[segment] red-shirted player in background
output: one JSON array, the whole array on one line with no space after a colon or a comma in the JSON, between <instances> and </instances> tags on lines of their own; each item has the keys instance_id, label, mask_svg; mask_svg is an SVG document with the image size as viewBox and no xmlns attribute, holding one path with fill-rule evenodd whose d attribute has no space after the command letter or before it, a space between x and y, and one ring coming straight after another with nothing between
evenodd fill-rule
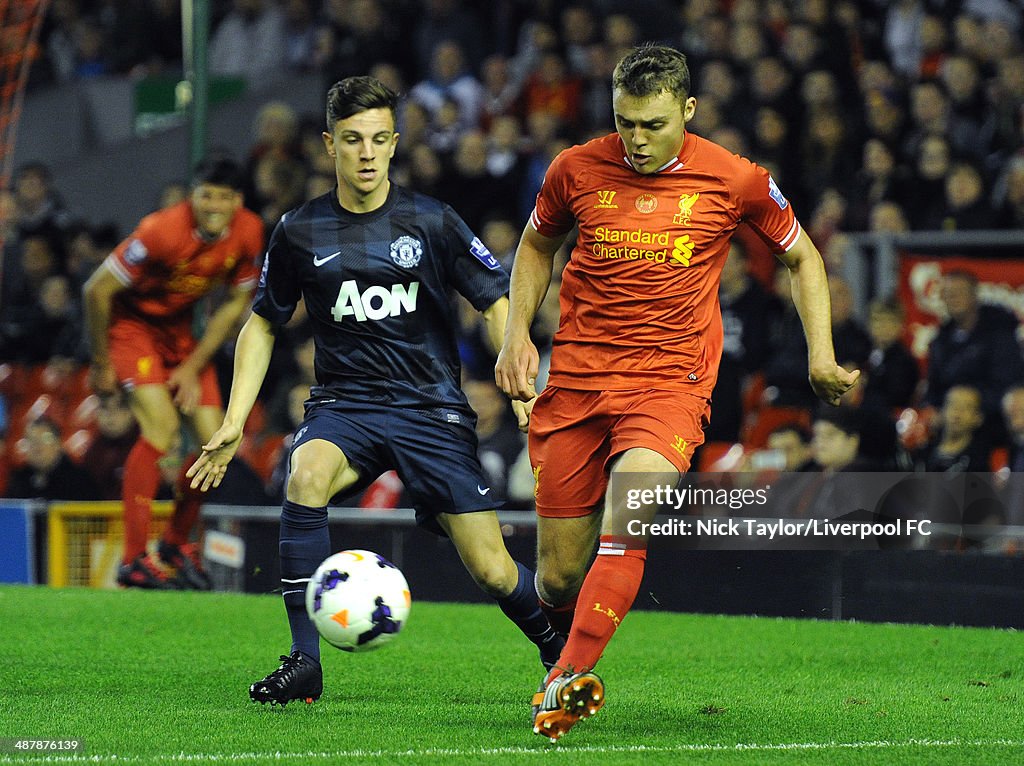
<instances>
[{"instance_id":1,"label":"red-shirted player in background","mask_svg":"<svg viewBox=\"0 0 1024 766\"><path fill-rule=\"evenodd\" d=\"M548 383L533 407L528 446L536 481L538 524L538 590L554 627L571 630L560 660L534 699L534 732L555 740L604 704L604 683L591 671L638 593L645 564L647 535L630 534L629 521L651 522L659 506L625 508L627 491L675 485L689 467L694 448L701 444L724 341L717 286L732 234L741 222L753 227L788 268L809 348L810 384L821 399L834 405L860 374L837 366L832 345L829 296L822 258L798 223L789 204L765 170L684 129L696 110L685 55L668 47L647 45L633 50L618 63L613 75L613 112L618 132L563 151L551 164L515 257L504 346L496 367L496 382L515 400L533 399L539 355L529 336L529 327L551 281L554 256L573 225L579 226L576 244L562 275L560 324L555 336ZM588 573L587 566L599 536L598 556Z\"/></svg>"},{"instance_id":2,"label":"red-shirted player in background","mask_svg":"<svg viewBox=\"0 0 1024 766\"><path fill-rule=\"evenodd\" d=\"M200 445L208 442L223 420L222 402L211 357L233 332L248 306L257 281L264 240L261 218L242 207L242 173L232 160L206 160L196 171L189 199L143 218L134 232L117 247L84 286L85 320L92 353L91 385L99 395L114 393L119 383L126 391L141 432L125 463L123 490L125 549L117 580L121 585L148 588L211 588L190 535L198 520L202 493L191 489L182 471L177 484L174 513L157 549L162 562L178 572L173 579L145 553L152 505L161 481L160 465L180 463L179 440L182 419L193 431ZM193 337L193 311L198 300L225 285L227 296L209 318L201 339Z\"/></svg>"}]
</instances>

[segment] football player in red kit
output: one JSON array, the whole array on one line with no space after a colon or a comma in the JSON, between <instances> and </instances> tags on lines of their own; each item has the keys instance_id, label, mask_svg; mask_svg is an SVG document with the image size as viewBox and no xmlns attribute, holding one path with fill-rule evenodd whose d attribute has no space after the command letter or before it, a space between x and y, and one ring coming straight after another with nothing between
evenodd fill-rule
<instances>
[{"instance_id":1,"label":"football player in red kit","mask_svg":"<svg viewBox=\"0 0 1024 766\"><path fill-rule=\"evenodd\" d=\"M753 228L788 269L809 349L810 384L821 399L834 405L859 376L836 364L831 335L829 297L823 261L768 171L684 129L696 110L684 54L666 46L644 45L626 54L614 70L612 101L617 132L565 150L550 165L515 257L504 346L496 367L496 383L515 400L531 401L535 396L538 355L528 329L550 283L554 256L572 228L578 227L574 249L562 275L559 325L554 340L548 384L534 404L529 425L529 453L536 481L538 524L538 591L555 629L569 630L567 645L534 700L534 732L555 740L604 704L604 683L592 670L639 590L646 558L647 535L629 534L629 521L651 522L658 507L652 504L630 511L622 501L630 491L677 483L703 439L724 338L717 288L732 234L741 222ZM586 569L599 540L597 560Z\"/></svg>"},{"instance_id":2,"label":"football player in red kit","mask_svg":"<svg viewBox=\"0 0 1024 766\"><path fill-rule=\"evenodd\" d=\"M189 538L198 519L201 496L179 475L173 516L158 546L160 561L178 573L173 578L145 552L152 504L161 482L161 468L179 464L179 437L182 420L190 427L201 445L211 437L223 419L222 403L211 358L229 336L248 307L257 282L264 241L262 220L242 206L242 172L232 160L218 159L205 162L196 171L189 199L145 217L94 273L84 287L86 327L92 355L91 385L99 395L112 394L119 385L124 388L142 433L126 459L122 493L124 509L125 550L116 581L125 587L210 589L210 581ZM223 286L227 296L206 321L206 330L199 339L193 335L194 308L201 299Z\"/></svg>"}]
</instances>

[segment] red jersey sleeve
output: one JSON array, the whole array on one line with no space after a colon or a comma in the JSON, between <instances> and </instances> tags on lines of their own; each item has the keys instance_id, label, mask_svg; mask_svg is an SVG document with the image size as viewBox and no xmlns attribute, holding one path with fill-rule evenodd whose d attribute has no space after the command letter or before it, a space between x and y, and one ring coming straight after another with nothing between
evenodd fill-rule
<instances>
[{"instance_id":1,"label":"red jersey sleeve","mask_svg":"<svg viewBox=\"0 0 1024 766\"><path fill-rule=\"evenodd\" d=\"M259 278L261 263L265 245L265 239L263 222L261 218L253 212L243 208L236 215L236 220L232 223L241 229L243 250L242 257L236 266L230 283L233 287L254 290Z\"/></svg>"},{"instance_id":2,"label":"red jersey sleeve","mask_svg":"<svg viewBox=\"0 0 1024 766\"><path fill-rule=\"evenodd\" d=\"M569 206L569 202L572 173L571 149L565 150L555 157L547 170L530 219L532 225L542 236L555 237L563 235L570 231L576 223Z\"/></svg>"},{"instance_id":3,"label":"red jersey sleeve","mask_svg":"<svg viewBox=\"0 0 1024 766\"><path fill-rule=\"evenodd\" d=\"M117 279L124 285L129 286L136 284L155 261L159 261L166 248L165 238L162 234L162 227L160 223L161 213L155 213L144 217L133 232L116 247L107 260L108 266Z\"/></svg>"},{"instance_id":4,"label":"red jersey sleeve","mask_svg":"<svg viewBox=\"0 0 1024 766\"><path fill-rule=\"evenodd\" d=\"M788 200L784 196L767 170L743 158L736 176L732 181L738 209L742 219L767 243L773 252L784 252L790 249L799 237L801 227Z\"/></svg>"}]
</instances>

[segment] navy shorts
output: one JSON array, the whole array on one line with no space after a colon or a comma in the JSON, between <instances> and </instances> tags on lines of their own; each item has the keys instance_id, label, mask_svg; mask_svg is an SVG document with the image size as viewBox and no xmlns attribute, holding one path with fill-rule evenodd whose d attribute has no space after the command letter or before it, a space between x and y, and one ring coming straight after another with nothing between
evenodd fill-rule
<instances>
[{"instance_id":1,"label":"navy shorts","mask_svg":"<svg viewBox=\"0 0 1024 766\"><path fill-rule=\"evenodd\" d=\"M291 450L313 439L323 439L338 446L359 475L358 481L340 494L346 498L363 490L381 474L392 469L396 471L412 500L417 523L435 533L445 535L435 517L440 513L465 513L494 510L503 506L502 499L494 496L477 455L478 441L475 431L476 418L471 411L438 408L429 410L401 409L394 406L326 399L312 399L306 402L305 419L297 430Z\"/></svg>"}]
</instances>

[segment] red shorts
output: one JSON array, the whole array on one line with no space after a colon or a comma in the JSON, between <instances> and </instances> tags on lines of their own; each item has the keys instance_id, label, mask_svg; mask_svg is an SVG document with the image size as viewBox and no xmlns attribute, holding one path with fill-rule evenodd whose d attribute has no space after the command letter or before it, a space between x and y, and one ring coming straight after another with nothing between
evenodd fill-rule
<instances>
[{"instance_id":1,"label":"red shorts","mask_svg":"<svg viewBox=\"0 0 1024 766\"><path fill-rule=\"evenodd\" d=\"M706 399L682 392L659 390L625 391L582 391L548 386L540 395L532 411L529 435L529 453L535 477L536 510L539 516L564 518L587 516L600 508L607 488L609 463L613 457L631 448L646 448L665 456L682 474L688 470L694 449L704 442L704 429L709 422L710 404Z\"/></svg>"},{"instance_id":2,"label":"red shorts","mask_svg":"<svg viewBox=\"0 0 1024 766\"><path fill-rule=\"evenodd\" d=\"M189 326L179 323L161 327L140 320L124 318L113 320L109 332L109 352L112 365L121 384L128 390L147 384L166 384L170 373L192 352L196 345ZM201 389L200 406L222 406L222 400L214 366L208 364L202 371L199 378Z\"/></svg>"}]
</instances>

